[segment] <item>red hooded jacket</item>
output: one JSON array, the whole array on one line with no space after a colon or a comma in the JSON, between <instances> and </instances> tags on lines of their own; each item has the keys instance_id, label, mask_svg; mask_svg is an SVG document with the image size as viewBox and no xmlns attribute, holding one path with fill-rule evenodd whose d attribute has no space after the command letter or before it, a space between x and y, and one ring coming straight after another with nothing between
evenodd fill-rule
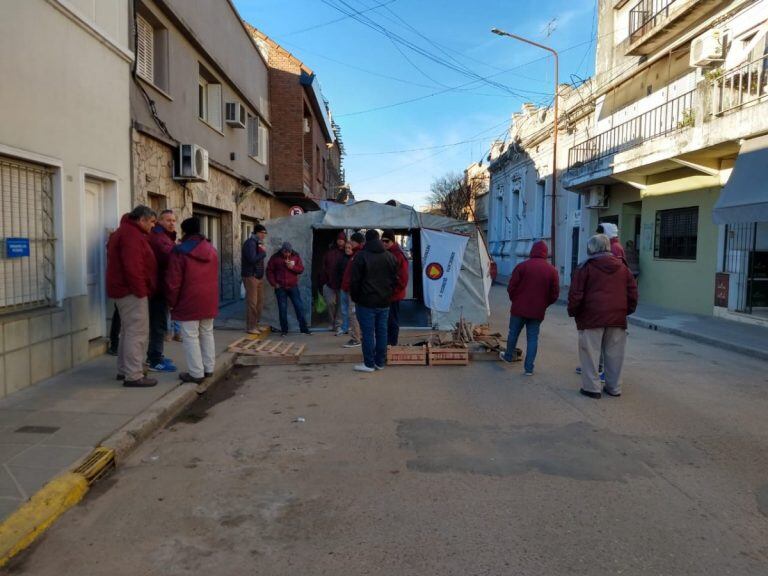
<instances>
[{"instance_id":1,"label":"red hooded jacket","mask_svg":"<svg viewBox=\"0 0 768 576\"><path fill-rule=\"evenodd\" d=\"M409 278L409 268L408 261L401 247L395 242L393 242L388 250L395 256L398 265L397 276L397 283L395 287L391 298L391 302L397 302L405 299Z\"/></svg>"},{"instance_id":2,"label":"red hooded jacket","mask_svg":"<svg viewBox=\"0 0 768 576\"><path fill-rule=\"evenodd\" d=\"M575 318L578 330L612 327L627 328L627 316L635 312L638 300L637 284L631 272L622 260L608 253L604 253L592 257L578 267L573 275L568 297L568 315Z\"/></svg>"},{"instance_id":3,"label":"red hooded jacket","mask_svg":"<svg viewBox=\"0 0 768 576\"><path fill-rule=\"evenodd\" d=\"M268 281L274 288L295 288L298 284L299 275L303 273L304 267L301 257L297 252L292 251L290 257L295 263L292 269L286 265L286 260L282 254L282 249L271 256L268 263L266 272Z\"/></svg>"},{"instance_id":4,"label":"red hooded jacket","mask_svg":"<svg viewBox=\"0 0 768 576\"><path fill-rule=\"evenodd\" d=\"M181 244L175 247L169 257L169 262L165 280L165 292L167 304L171 310L171 319L179 321L191 321L215 318L218 314L219 292L218 272L219 274L218 256L216 250L204 236L195 234L184 238Z\"/></svg>"},{"instance_id":5,"label":"red hooded jacket","mask_svg":"<svg viewBox=\"0 0 768 576\"><path fill-rule=\"evenodd\" d=\"M106 285L108 297L115 299L123 298L130 295L140 298L151 296L155 292L157 277L157 267L156 260L149 242L148 235L139 225L126 214L122 218L119 228L111 234L107 246L107 260Z\"/></svg>"},{"instance_id":6,"label":"red hooded jacket","mask_svg":"<svg viewBox=\"0 0 768 576\"><path fill-rule=\"evenodd\" d=\"M349 293L351 289L351 271L352 263L356 255L362 248L362 246L353 247L353 253L348 262L344 271L341 286L341 290L345 292Z\"/></svg>"},{"instance_id":7,"label":"red hooded jacket","mask_svg":"<svg viewBox=\"0 0 768 576\"><path fill-rule=\"evenodd\" d=\"M625 251L618 237L610 238L610 243L611 253L618 258L622 259L626 261L626 256Z\"/></svg>"},{"instance_id":8,"label":"red hooded jacket","mask_svg":"<svg viewBox=\"0 0 768 576\"><path fill-rule=\"evenodd\" d=\"M156 296L162 297L164 291L165 279L165 275L168 268L169 260L170 255L176 244L176 233L167 231L162 226L158 224L152 230L149 235L149 241L157 263L157 284Z\"/></svg>"},{"instance_id":9,"label":"red hooded jacket","mask_svg":"<svg viewBox=\"0 0 768 576\"><path fill-rule=\"evenodd\" d=\"M544 320L546 309L557 300L559 295L559 275L555 267L547 262L548 250L546 243L542 241L537 241L532 246L529 259L517 265L513 271L507 289L511 303L510 315L519 317L537 320Z\"/></svg>"}]
</instances>

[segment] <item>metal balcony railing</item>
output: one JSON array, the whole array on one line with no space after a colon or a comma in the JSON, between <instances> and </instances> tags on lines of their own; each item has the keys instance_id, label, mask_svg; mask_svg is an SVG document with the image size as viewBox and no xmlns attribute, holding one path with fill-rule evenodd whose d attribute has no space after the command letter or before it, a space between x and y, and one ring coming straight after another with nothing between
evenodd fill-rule
<instances>
[{"instance_id":1,"label":"metal balcony railing","mask_svg":"<svg viewBox=\"0 0 768 576\"><path fill-rule=\"evenodd\" d=\"M629 17L629 24L630 40L633 42L655 27L659 19L668 16L669 8L676 0L642 0L630 10Z\"/></svg>"},{"instance_id":2,"label":"metal balcony railing","mask_svg":"<svg viewBox=\"0 0 768 576\"><path fill-rule=\"evenodd\" d=\"M569 171L589 163L639 146L647 141L676 131L694 125L695 121L694 104L695 89L663 104L591 138L569 149Z\"/></svg>"},{"instance_id":3,"label":"metal balcony railing","mask_svg":"<svg viewBox=\"0 0 768 576\"><path fill-rule=\"evenodd\" d=\"M723 73L713 80L712 100L713 106L712 115L720 115L760 100L768 95L768 55L763 55L762 57L744 64L736 68Z\"/></svg>"}]
</instances>

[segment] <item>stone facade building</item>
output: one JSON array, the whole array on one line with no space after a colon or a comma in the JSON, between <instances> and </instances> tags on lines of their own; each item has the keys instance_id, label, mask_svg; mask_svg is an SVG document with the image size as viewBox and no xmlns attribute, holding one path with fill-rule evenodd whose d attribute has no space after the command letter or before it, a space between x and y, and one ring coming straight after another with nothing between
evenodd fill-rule
<instances>
[{"instance_id":1,"label":"stone facade building","mask_svg":"<svg viewBox=\"0 0 768 576\"><path fill-rule=\"evenodd\" d=\"M344 151L339 128L332 120L329 106L323 95L317 78L313 71L297 58L259 30L249 26L249 30L270 67L270 99L272 103L273 134L271 150L272 166L270 177L271 189L283 204L297 205L304 209L316 209L320 201L336 199L344 183L342 160Z\"/></svg>"},{"instance_id":2,"label":"stone facade building","mask_svg":"<svg viewBox=\"0 0 768 576\"><path fill-rule=\"evenodd\" d=\"M227 0L207 2L189 2L182 0L136 0L133 14L137 29L137 60L131 92L134 203L145 203L158 210L172 208L180 219L195 215L201 219L203 230L220 253L220 299L231 300L240 297L240 246L257 222L270 218L273 196L270 190L269 150L271 129L267 64L252 41L233 5ZM182 144L193 157L186 168L198 173L179 174L183 160L179 155Z\"/></svg>"}]
</instances>

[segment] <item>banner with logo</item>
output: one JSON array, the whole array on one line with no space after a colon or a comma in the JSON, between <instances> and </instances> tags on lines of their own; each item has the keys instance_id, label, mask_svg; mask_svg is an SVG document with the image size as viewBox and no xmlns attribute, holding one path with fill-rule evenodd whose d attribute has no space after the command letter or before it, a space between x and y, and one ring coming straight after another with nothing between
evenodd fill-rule
<instances>
[{"instance_id":1,"label":"banner with logo","mask_svg":"<svg viewBox=\"0 0 768 576\"><path fill-rule=\"evenodd\" d=\"M469 238L463 235L426 229L421 229L424 304L429 308L441 312L446 312L450 310L455 288L461 269L464 254Z\"/></svg>"}]
</instances>

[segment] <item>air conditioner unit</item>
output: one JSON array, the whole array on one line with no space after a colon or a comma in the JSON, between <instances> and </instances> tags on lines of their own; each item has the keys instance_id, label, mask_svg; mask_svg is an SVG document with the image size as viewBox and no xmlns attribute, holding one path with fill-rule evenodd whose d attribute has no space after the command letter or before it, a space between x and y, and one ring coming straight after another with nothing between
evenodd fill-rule
<instances>
[{"instance_id":1,"label":"air conditioner unit","mask_svg":"<svg viewBox=\"0 0 768 576\"><path fill-rule=\"evenodd\" d=\"M606 208L608 207L608 199L605 191L605 187L601 185L593 186L588 189L585 195L585 207L593 209Z\"/></svg>"},{"instance_id":2,"label":"air conditioner unit","mask_svg":"<svg viewBox=\"0 0 768 576\"><path fill-rule=\"evenodd\" d=\"M240 102L227 102L225 106L225 120L228 125L237 128L246 128L247 113L245 108Z\"/></svg>"},{"instance_id":3,"label":"air conditioner unit","mask_svg":"<svg viewBox=\"0 0 768 576\"><path fill-rule=\"evenodd\" d=\"M692 41L690 53L690 65L693 67L701 67L710 65L710 64L724 60L724 53L721 30L717 29L712 29L707 31Z\"/></svg>"},{"instance_id":4,"label":"air conditioner unit","mask_svg":"<svg viewBox=\"0 0 768 576\"><path fill-rule=\"evenodd\" d=\"M180 144L176 150L174 159L173 174L173 180L192 181L208 181L209 175L209 169L208 152L200 146L193 144Z\"/></svg>"}]
</instances>

